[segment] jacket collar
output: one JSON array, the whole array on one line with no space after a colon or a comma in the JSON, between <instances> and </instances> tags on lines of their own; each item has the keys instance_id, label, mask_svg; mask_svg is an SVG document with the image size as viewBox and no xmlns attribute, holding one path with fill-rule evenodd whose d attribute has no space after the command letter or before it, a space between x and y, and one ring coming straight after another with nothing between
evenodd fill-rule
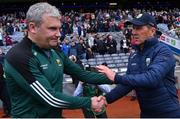
<instances>
[{"instance_id":1,"label":"jacket collar","mask_svg":"<svg viewBox=\"0 0 180 119\"><path fill-rule=\"evenodd\" d=\"M33 42L32 41L29 37L28 39L28 36L25 36L23 40L24 42L34 49L40 52L43 52L44 54L44 51L52 50L52 49L56 51L60 51L60 48L59 47L50 49L45 49L41 48L38 46Z\"/></svg>"},{"instance_id":2,"label":"jacket collar","mask_svg":"<svg viewBox=\"0 0 180 119\"><path fill-rule=\"evenodd\" d=\"M144 43L144 46L142 50L141 49L140 45L135 45L134 48L139 51L142 52L146 51L147 50L159 42L160 41L156 38L155 37L147 39Z\"/></svg>"}]
</instances>

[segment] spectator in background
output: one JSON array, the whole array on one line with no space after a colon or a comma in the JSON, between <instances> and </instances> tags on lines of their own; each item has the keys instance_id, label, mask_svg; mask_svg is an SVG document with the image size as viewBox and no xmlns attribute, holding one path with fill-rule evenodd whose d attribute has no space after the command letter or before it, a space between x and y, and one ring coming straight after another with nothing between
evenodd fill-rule
<instances>
[{"instance_id":1,"label":"spectator in background","mask_svg":"<svg viewBox=\"0 0 180 119\"><path fill-rule=\"evenodd\" d=\"M0 46L3 46L3 30L1 22L0 25Z\"/></svg>"},{"instance_id":2,"label":"spectator in background","mask_svg":"<svg viewBox=\"0 0 180 119\"><path fill-rule=\"evenodd\" d=\"M79 43L77 45L77 57L80 59L86 59L86 53L87 47L85 43L83 38L81 37L80 36Z\"/></svg>"},{"instance_id":3,"label":"spectator in background","mask_svg":"<svg viewBox=\"0 0 180 119\"><path fill-rule=\"evenodd\" d=\"M108 54L112 54L117 52L117 44L116 39L115 41L112 37L112 35L108 35L107 37L106 44L107 52Z\"/></svg>"},{"instance_id":4,"label":"spectator in background","mask_svg":"<svg viewBox=\"0 0 180 119\"><path fill-rule=\"evenodd\" d=\"M5 32L4 35L4 39L6 47L7 46L12 46L13 44L12 38Z\"/></svg>"},{"instance_id":5,"label":"spectator in background","mask_svg":"<svg viewBox=\"0 0 180 119\"><path fill-rule=\"evenodd\" d=\"M89 45L87 39L85 43L86 47L86 59L89 59L94 58L94 54L90 46Z\"/></svg>"},{"instance_id":6,"label":"spectator in background","mask_svg":"<svg viewBox=\"0 0 180 119\"><path fill-rule=\"evenodd\" d=\"M80 66L81 69L84 69L84 67L81 60L79 60L76 56L72 55L71 56L70 54L69 59L75 63ZM77 87L79 82L78 78L72 75L71 77L72 77L73 84L75 85L75 89Z\"/></svg>"},{"instance_id":7,"label":"spectator in background","mask_svg":"<svg viewBox=\"0 0 180 119\"><path fill-rule=\"evenodd\" d=\"M128 53L129 49L128 43L128 39L124 39L122 40L123 44L122 45L123 53L126 53L124 54Z\"/></svg>"},{"instance_id":8,"label":"spectator in background","mask_svg":"<svg viewBox=\"0 0 180 119\"><path fill-rule=\"evenodd\" d=\"M67 57L68 56L69 56L71 45L69 44L69 40L66 38L65 38L63 43L61 49Z\"/></svg>"},{"instance_id":9,"label":"spectator in background","mask_svg":"<svg viewBox=\"0 0 180 119\"><path fill-rule=\"evenodd\" d=\"M13 35L14 31L14 29L12 25L13 24L7 23L6 33L9 35Z\"/></svg>"},{"instance_id":10,"label":"spectator in background","mask_svg":"<svg viewBox=\"0 0 180 119\"><path fill-rule=\"evenodd\" d=\"M109 23L109 31L111 32L115 32L116 28L117 27L115 23L115 19L113 17Z\"/></svg>"},{"instance_id":11,"label":"spectator in background","mask_svg":"<svg viewBox=\"0 0 180 119\"><path fill-rule=\"evenodd\" d=\"M166 32L169 36L177 38L179 37L177 36L175 26L174 28L173 24L168 24L168 26L169 30Z\"/></svg>"},{"instance_id":12,"label":"spectator in background","mask_svg":"<svg viewBox=\"0 0 180 119\"><path fill-rule=\"evenodd\" d=\"M69 56L73 55L77 57L77 45L74 40L73 42L72 40L69 52Z\"/></svg>"},{"instance_id":13,"label":"spectator in background","mask_svg":"<svg viewBox=\"0 0 180 119\"><path fill-rule=\"evenodd\" d=\"M106 93L110 92L111 89L109 85L105 84L101 85L96 85L83 82L80 81L73 95L76 96L83 96L90 97L102 95ZM82 108L83 113L85 118L107 118L107 116L105 108L100 112L97 113L90 109L84 108ZM89 65L85 65L86 70L91 71L97 72L97 70L93 67L92 67ZM107 64L106 65L107 67Z\"/></svg>"},{"instance_id":14,"label":"spectator in background","mask_svg":"<svg viewBox=\"0 0 180 119\"><path fill-rule=\"evenodd\" d=\"M103 55L107 52L106 45L106 44L103 38L97 35L96 39L94 41L95 48L97 52L101 55Z\"/></svg>"}]
</instances>

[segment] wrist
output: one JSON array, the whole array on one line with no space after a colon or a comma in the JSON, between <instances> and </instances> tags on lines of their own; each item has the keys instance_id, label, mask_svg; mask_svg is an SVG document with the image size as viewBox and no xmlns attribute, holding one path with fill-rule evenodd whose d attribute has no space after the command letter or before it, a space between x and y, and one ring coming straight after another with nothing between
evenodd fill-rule
<instances>
[{"instance_id":1,"label":"wrist","mask_svg":"<svg viewBox=\"0 0 180 119\"><path fill-rule=\"evenodd\" d=\"M120 83L119 82L122 78L122 76L117 74L116 74L114 78L114 83L116 84Z\"/></svg>"}]
</instances>

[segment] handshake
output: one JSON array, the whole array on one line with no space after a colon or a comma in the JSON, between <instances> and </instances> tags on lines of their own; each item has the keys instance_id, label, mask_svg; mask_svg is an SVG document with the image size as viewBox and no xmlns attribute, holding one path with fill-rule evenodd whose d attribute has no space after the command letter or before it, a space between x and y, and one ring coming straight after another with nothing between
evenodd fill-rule
<instances>
[{"instance_id":1,"label":"handshake","mask_svg":"<svg viewBox=\"0 0 180 119\"><path fill-rule=\"evenodd\" d=\"M97 97L95 96L91 98L91 107L94 112L98 113L102 111L107 105L107 102L105 97L103 96L101 96Z\"/></svg>"}]
</instances>

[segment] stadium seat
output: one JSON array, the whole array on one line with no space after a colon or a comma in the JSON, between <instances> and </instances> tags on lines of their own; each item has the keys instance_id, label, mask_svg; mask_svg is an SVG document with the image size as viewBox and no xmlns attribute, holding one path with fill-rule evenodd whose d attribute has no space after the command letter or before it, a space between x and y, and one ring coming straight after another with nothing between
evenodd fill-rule
<instances>
[{"instance_id":1,"label":"stadium seat","mask_svg":"<svg viewBox=\"0 0 180 119\"><path fill-rule=\"evenodd\" d=\"M104 58L105 60L106 61L112 60L112 57L106 57Z\"/></svg>"},{"instance_id":2,"label":"stadium seat","mask_svg":"<svg viewBox=\"0 0 180 119\"><path fill-rule=\"evenodd\" d=\"M112 57L113 60L120 60L122 58L118 56L116 57Z\"/></svg>"},{"instance_id":3,"label":"stadium seat","mask_svg":"<svg viewBox=\"0 0 180 119\"><path fill-rule=\"evenodd\" d=\"M106 59L102 58L98 58L95 60L100 61L104 61Z\"/></svg>"},{"instance_id":4,"label":"stadium seat","mask_svg":"<svg viewBox=\"0 0 180 119\"><path fill-rule=\"evenodd\" d=\"M121 59L128 59L130 57L128 56L124 56L126 55L122 56L121 55Z\"/></svg>"},{"instance_id":5,"label":"stadium seat","mask_svg":"<svg viewBox=\"0 0 180 119\"><path fill-rule=\"evenodd\" d=\"M111 54L112 58L113 57L119 56L119 54Z\"/></svg>"},{"instance_id":6,"label":"stadium seat","mask_svg":"<svg viewBox=\"0 0 180 119\"><path fill-rule=\"evenodd\" d=\"M110 57L110 54L105 54L104 57Z\"/></svg>"},{"instance_id":7,"label":"stadium seat","mask_svg":"<svg viewBox=\"0 0 180 119\"><path fill-rule=\"evenodd\" d=\"M122 73L127 71L127 68L120 68L120 72Z\"/></svg>"},{"instance_id":8,"label":"stadium seat","mask_svg":"<svg viewBox=\"0 0 180 119\"><path fill-rule=\"evenodd\" d=\"M119 72L118 68L111 68L114 72L118 73Z\"/></svg>"},{"instance_id":9,"label":"stadium seat","mask_svg":"<svg viewBox=\"0 0 180 119\"><path fill-rule=\"evenodd\" d=\"M115 62L112 60L107 60L106 62L107 64L111 64Z\"/></svg>"},{"instance_id":10,"label":"stadium seat","mask_svg":"<svg viewBox=\"0 0 180 119\"><path fill-rule=\"evenodd\" d=\"M82 63L87 63L87 59L82 59L82 61L81 59Z\"/></svg>"},{"instance_id":11,"label":"stadium seat","mask_svg":"<svg viewBox=\"0 0 180 119\"><path fill-rule=\"evenodd\" d=\"M180 71L180 66L176 66L175 69Z\"/></svg>"},{"instance_id":12,"label":"stadium seat","mask_svg":"<svg viewBox=\"0 0 180 119\"><path fill-rule=\"evenodd\" d=\"M95 62L97 60L95 59L88 59L88 62Z\"/></svg>"},{"instance_id":13,"label":"stadium seat","mask_svg":"<svg viewBox=\"0 0 180 119\"><path fill-rule=\"evenodd\" d=\"M119 63L123 63L123 61L119 59L113 59L114 61L114 63L118 64Z\"/></svg>"},{"instance_id":14,"label":"stadium seat","mask_svg":"<svg viewBox=\"0 0 180 119\"><path fill-rule=\"evenodd\" d=\"M111 68L116 68L116 65L114 64L108 64L108 67Z\"/></svg>"},{"instance_id":15,"label":"stadium seat","mask_svg":"<svg viewBox=\"0 0 180 119\"><path fill-rule=\"evenodd\" d=\"M126 67L125 63L118 63L115 65L119 68Z\"/></svg>"},{"instance_id":16,"label":"stadium seat","mask_svg":"<svg viewBox=\"0 0 180 119\"><path fill-rule=\"evenodd\" d=\"M97 65L102 65L100 64L105 63L105 61L97 61Z\"/></svg>"},{"instance_id":17,"label":"stadium seat","mask_svg":"<svg viewBox=\"0 0 180 119\"><path fill-rule=\"evenodd\" d=\"M125 53L120 53L119 56L125 56Z\"/></svg>"},{"instance_id":18,"label":"stadium seat","mask_svg":"<svg viewBox=\"0 0 180 119\"><path fill-rule=\"evenodd\" d=\"M88 62L89 65L93 66L93 67L97 65L98 64L94 61L92 62Z\"/></svg>"},{"instance_id":19,"label":"stadium seat","mask_svg":"<svg viewBox=\"0 0 180 119\"><path fill-rule=\"evenodd\" d=\"M125 63L128 63L128 59L123 59L124 64Z\"/></svg>"}]
</instances>

